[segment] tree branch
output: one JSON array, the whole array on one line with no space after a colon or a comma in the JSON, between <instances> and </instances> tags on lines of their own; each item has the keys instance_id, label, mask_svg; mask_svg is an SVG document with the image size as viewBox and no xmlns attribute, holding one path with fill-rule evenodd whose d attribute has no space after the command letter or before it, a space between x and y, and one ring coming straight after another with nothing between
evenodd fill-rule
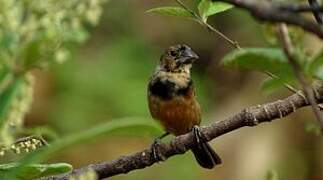
<instances>
[{"instance_id":1,"label":"tree branch","mask_svg":"<svg viewBox=\"0 0 323 180\"><path fill-rule=\"evenodd\" d=\"M281 9L282 10L287 10L293 12L301 13L312 12L323 12L323 6L316 6L300 5L291 4L285 5L284 4L277 7ZM310 1L312 0L308 0Z\"/></svg>"},{"instance_id":2,"label":"tree branch","mask_svg":"<svg viewBox=\"0 0 323 180\"><path fill-rule=\"evenodd\" d=\"M323 13L321 12L322 13L318 12L313 12L313 14L317 22L317 23L322 25L323 23ZM308 0L308 1L310 5L310 7L314 8L318 8L320 7L320 3L319 0Z\"/></svg>"},{"instance_id":3,"label":"tree branch","mask_svg":"<svg viewBox=\"0 0 323 180\"><path fill-rule=\"evenodd\" d=\"M282 23L293 25L300 27L305 30L314 34L323 39L323 26L318 25L316 22L311 21L296 13L288 10L287 5L282 6L285 8L279 8L280 6L273 3L253 1L233 0L211 0L214 1L220 1L228 3L236 6L236 7L244 9L248 11L256 18L263 21ZM258 3L253 3L256 2Z\"/></svg>"},{"instance_id":4,"label":"tree branch","mask_svg":"<svg viewBox=\"0 0 323 180\"><path fill-rule=\"evenodd\" d=\"M307 100L302 97L298 92L284 99L261 105L253 106L245 109L224 120L215 122L208 126L202 128L202 132L204 133L206 141L210 141L215 138L240 128L247 126L253 126L259 124L257 123L269 122L278 118L284 117L302 107L309 105ZM148 148L139 152L126 156L122 156L119 158L111 161L88 165L79 169L75 169L70 173L44 178L42 179L66 180L71 176L79 175L91 168L97 173L99 178L102 179L120 174L124 174L137 169L142 169L158 162L153 158L152 149ZM192 133L187 133L187 134L176 137L168 143L163 143L159 146L161 155L165 156L165 159L178 154L183 154L196 144ZM319 84L314 89L317 95L316 100L319 102L323 102L323 85Z\"/></svg>"}]
</instances>

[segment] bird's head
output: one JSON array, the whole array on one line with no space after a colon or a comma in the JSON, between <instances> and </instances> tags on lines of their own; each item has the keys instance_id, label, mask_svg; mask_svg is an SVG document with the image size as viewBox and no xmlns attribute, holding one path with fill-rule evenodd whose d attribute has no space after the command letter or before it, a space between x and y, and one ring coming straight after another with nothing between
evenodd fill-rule
<instances>
[{"instance_id":1,"label":"bird's head","mask_svg":"<svg viewBox=\"0 0 323 180\"><path fill-rule=\"evenodd\" d=\"M189 72L190 68L192 67L192 63L199 58L198 56L189 46L185 45L174 45L165 50L164 54L161 57L160 61L160 65L159 65L161 69L170 72Z\"/></svg>"}]
</instances>

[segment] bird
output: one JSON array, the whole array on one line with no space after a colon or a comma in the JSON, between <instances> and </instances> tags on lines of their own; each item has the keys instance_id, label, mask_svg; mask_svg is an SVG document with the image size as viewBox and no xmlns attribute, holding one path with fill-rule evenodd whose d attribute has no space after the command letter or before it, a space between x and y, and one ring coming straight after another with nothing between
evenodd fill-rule
<instances>
[{"instance_id":1,"label":"bird","mask_svg":"<svg viewBox=\"0 0 323 180\"><path fill-rule=\"evenodd\" d=\"M183 44L179 44L168 47L161 56L156 68L149 81L147 91L149 111L153 119L157 120L165 129L165 134L161 135L160 137L156 138L152 146L153 153L156 159L159 157L156 144L158 144L162 138L170 134L177 136L193 131L197 143L198 144L191 149L199 165L204 168L211 169L217 165L222 163L222 161L218 154L215 152L207 142L201 141L202 135L199 126L201 122L201 108L196 98L196 94L191 75L191 70L193 63L200 57L188 45Z\"/></svg>"}]
</instances>

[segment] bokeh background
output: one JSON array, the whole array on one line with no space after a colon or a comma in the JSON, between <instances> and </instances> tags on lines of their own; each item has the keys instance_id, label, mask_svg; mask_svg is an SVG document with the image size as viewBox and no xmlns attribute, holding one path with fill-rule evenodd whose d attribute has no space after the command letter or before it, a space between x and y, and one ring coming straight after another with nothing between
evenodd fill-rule
<instances>
[{"instance_id":1,"label":"bokeh background","mask_svg":"<svg viewBox=\"0 0 323 180\"><path fill-rule=\"evenodd\" d=\"M234 49L223 40L194 22L179 18L146 13L146 10L162 5L172 5L171 1L165 0L154 1L146 0L112 1L105 4L103 14L99 24L90 30L90 38L73 52L72 57L65 63L55 65L45 71L36 70L33 72L36 78L34 100L31 111L27 116L25 124L29 128L41 126L51 129L51 138L58 138L70 133L81 132L105 122L124 117L135 117L150 118L146 100L146 90L147 82L155 67L164 48L177 43L184 43L190 45L201 57L193 69L193 76L199 100L203 110L203 124L207 124L221 120L246 107L276 100L288 96L290 92L283 90L272 93L263 92L260 87L265 77L262 73L222 67L221 58L227 53ZM175 156L166 161L141 170L137 170L125 175L114 176L113 180L146 180L150 179L161 180L171 179L202 180L220 179L235 180L254 180L265 179L269 172L275 171L281 179L306 180L323 180L323 143L322 138L306 131L307 125L316 121L309 108L304 108L290 116L278 121L262 124L257 127L243 128L220 137L211 142L224 161L223 165L211 170L205 170L200 168L195 161L192 154L188 151L185 155ZM130 154L150 145L154 139L150 136L130 136L117 135L73 147L50 158L50 162L66 162L78 167L105 160L112 160L122 155ZM251 18L249 14L237 9L232 9L211 18L209 22L221 31L244 47L261 46L268 46L262 34L262 25L258 22ZM321 42L315 41L313 37L308 37L308 48L314 51L318 49Z\"/></svg>"}]
</instances>

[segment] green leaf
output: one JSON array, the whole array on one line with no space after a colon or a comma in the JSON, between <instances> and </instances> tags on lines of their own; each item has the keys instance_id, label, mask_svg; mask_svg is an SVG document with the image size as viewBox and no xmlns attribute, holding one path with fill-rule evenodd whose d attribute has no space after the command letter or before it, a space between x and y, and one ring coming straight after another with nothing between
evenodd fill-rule
<instances>
[{"instance_id":1,"label":"green leaf","mask_svg":"<svg viewBox=\"0 0 323 180\"><path fill-rule=\"evenodd\" d=\"M236 67L246 69L256 70L264 72L268 71L280 77L288 78L293 79L294 74L284 54L281 49L275 48L245 48L247 49L233 51L225 56L222 61L225 66Z\"/></svg>"},{"instance_id":2,"label":"green leaf","mask_svg":"<svg viewBox=\"0 0 323 180\"><path fill-rule=\"evenodd\" d=\"M269 78L262 82L261 89L263 91L269 94L277 90L282 88L284 86L284 82L280 79L275 79Z\"/></svg>"},{"instance_id":3,"label":"green leaf","mask_svg":"<svg viewBox=\"0 0 323 180\"><path fill-rule=\"evenodd\" d=\"M147 12L151 13L155 13L163 15L176 16L178 17L191 18L193 19L194 17L191 13L184 9L180 7L157 7L159 8L154 8L147 11Z\"/></svg>"},{"instance_id":4,"label":"green leaf","mask_svg":"<svg viewBox=\"0 0 323 180\"><path fill-rule=\"evenodd\" d=\"M306 70L308 73L309 74L316 78L323 80L323 48L318 54L318 55L313 58L308 65L307 64Z\"/></svg>"},{"instance_id":5,"label":"green leaf","mask_svg":"<svg viewBox=\"0 0 323 180\"><path fill-rule=\"evenodd\" d=\"M57 174L66 173L72 170L72 165L65 163L57 163L55 164L31 164L22 166L21 172L18 177L17 175L16 178L18 179L25 180L36 179L41 177L53 175ZM4 164L0 165L0 177L4 177L8 172L13 171L22 165L19 163L10 163L8 164Z\"/></svg>"},{"instance_id":6,"label":"green leaf","mask_svg":"<svg viewBox=\"0 0 323 180\"><path fill-rule=\"evenodd\" d=\"M279 77L281 78L269 78L264 81L263 82L261 88L262 91L269 94L281 89L284 88L285 83L291 84L291 85L295 86L296 82L296 78L291 79L289 78Z\"/></svg>"},{"instance_id":7,"label":"green leaf","mask_svg":"<svg viewBox=\"0 0 323 180\"><path fill-rule=\"evenodd\" d=\"M163 133L162 129L160 127L157 123L150 119L140 118L124 118L112 120L106 123L87 130L81 131L81 132L64 137L50 144L50 146L39 149L31 153L25 157L22 161L22 166L9 174L5 179L9 179L16 176L21 174L22 168L24 164L27 164L39 162L48 158L52 155L57 153L70 147L76 148L75 146L80 144L84 144L92 140L96 140L96 141L100 138L113 135L123 132L123 134L130 132L130 134L138 136L149 135L154 137Z\"/></svg>"},{"instance_id":8,"label":"green leaf","mask_svg":"<svg viewBox=\"0 0 323 180\"><path fill-rule=\"evenodd\" d=\"M204 22L206 22L208 17L221 12L231 9L233 6L230 4L222 2L213 2L209 0L201 0L201 1L198 6L199 13L202 18Z\"/></svg>"}]
</instances>

